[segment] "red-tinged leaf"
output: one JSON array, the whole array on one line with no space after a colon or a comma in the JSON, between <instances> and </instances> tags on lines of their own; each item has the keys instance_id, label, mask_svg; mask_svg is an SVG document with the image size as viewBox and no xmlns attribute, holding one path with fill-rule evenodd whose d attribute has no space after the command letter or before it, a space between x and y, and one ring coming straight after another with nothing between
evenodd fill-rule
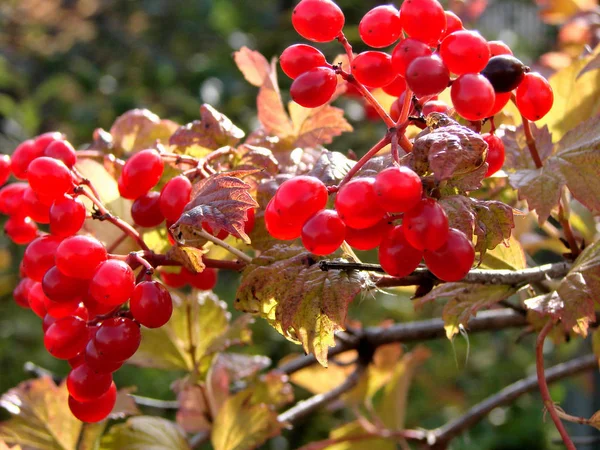
<instances>
[{"instance_id":1,"label":"red-tinged leaf","mask_svg":"<svg viewBox=\"0 0 600 450\"><path fill-rule=\"evenodd\" d=\"M390 439L382 438L367 433L359 421L352 421L330 431L330 438L320 441L312 442L297 449L298 450L396 450L398 446Z\"/></svg>"},{"instance_id":2,"label":"red-tinged leaf","mask_svg":"<svg viewBox=\"0 0 600 450\"><path fill-rule=\"evenodd\" d=\"M271 70L271 66L267 60L263 55L244 46L238 51L234 52L234 60L238 68L242 73L244 77L248 82L257 87L261 86Z\"/></svg>"},{"instance_id":3,"label":"red-tinged leaf","mask_svg":"<svg viewBox=\"0 0 600 450\"><path fill-rule=\"evenodd\" d=\"M164 143L168 142L169 138L177 129L179 125L169 120L162 120L155 114L145 109L135 109L127 112L117 118L110 130L113 141L113 150L129 153L138 151L153 146L157 140Z\"/></svg>"},{"instance_id":4,"label":"red-tinged leaf","mask_svg":"<svg viewBox=\"0 0 600 450\"><path fill-rule=\"evenodd\" d=\"M317 263L319 259L302 248L286 245L275 245L255 259L247 266L242 275L242 280L237 292L235 305L237 309L263 317L279 332L287 338L302 345L306 353L313 353L322 365L327 365L327 349L335 344L334 335L336 331L344 329L349 304L358 293L367 286L367 279L364 273L355 271L322 271Z\"/></svg>"},{"instance_id":5,"label":"red-tinged leaf","mask_svg":"<svg viewBox=\"0 0 600 450\"><path fill-rule=\"evenodd\" d=\"M356 163L343 154L338 152L331 152L327 150L323 150L311 171L306 174L317 178L327 185L334 185L339 183Z\"/></svg>"},{"instance_id":6,"label":"red-tinged leaf","mask_svg":"<svg viewBox=\"0 0 600 450\"><path fill-rule=\"evenodd\" d=\"M562 313L564 310L564 302L555 290L554 292L534 297L524 301L524 305L530 310L535 312L540 315L550 317L557 321L560 320Z\"/></svg>"},{"instance_id":7,"label":"red-tinged leaf","mask_svg":"<svg viewBox=\"0 0 600 450\"><path fill-rule=\"evenodd\" d=\"M567 133L557 144L556 160L568 187L574 197L592 211L600 212L600 132L600 116L595 116L579 125Z\"/></svg>"},{"instance_id":8,"label":"red-tinged leaf","mask_svg":"<svg viewBox=\"0 0 600 450\"><path fill-rule=\"evenodd\" d=\"M502 127L499 131L499 135L503 132L502 138L505 148L505 162L503 166L504 170L508 172L521 169L535 169L536 167L527 144L527 139L522 125L517 128L511 127ZM530 123L531 130L540 159L544 162L555 152L555 146L552 141L552 137L546 124L539 129L534 123Z\"/></svg>"},{"instance_id":9,"label":"red-tinged leaf","mask_svg":"<svg viewBox=\"0 0 600 450\"><path fill-rule=\"evenodd\" d=\"M295 146L303 148L308 147L315 147L332 142L333 138L340 135L344 132L349 132L354 130L344 117L344 110L331 106L327 104L318 108L305 108L291 101L288 107L293 126L295 137Z\"/></svg>"},{"instance_id":10,"label":"red-tinged leaf","mask_svg":"<svg viewBox=\"0 0 600 450\"><path fill-rule=\"evenodd\" d=\"M246 135L243 131L232 123L228 117L214 109L211 105L203 104L200 108L200 120L196 120L180 127L173 133L169 140L169 145L174 146L176 151L181 153L199 157L205 156L211 150L215 150L222 147L229 146L234 146Z\"/></svg>"},{"instance_id":11,"label":"red-tinged leaf","mask_svg":"<svg viewBox=\"0 0 600 450\"><path fill-rule=\"evenodd\" d=\"M530 210L537 211L539 224L542 225L550 215L551 211L558 205L562 188L564 187L565 181L559 166L553 158L550 158L541 169L522 169L509 174L509 181L513 188L518 190L519 199L526 200Z\"/></svg>"},{"instance_id":12,"label":"red-tinged leaf","mask_svg":"<svg viewBox=\"0 0 600 450\"><path fill-rule=\"evenodd\" d=\"M477 236L476 251L480 253L480 258L483 259L486 251L494 248L502 242L507 242L511 235L511 231L514 227L513 210L510 206L498 201L490 201L472 200L473 208L477 217L475 225L475 233Z\"/></svg>"},{"instance_id":13,"label":"red-tinged leaf","mask_svg":"<svg viewBox=\"0 0 600 450\"><path fill-rule=\"evenodd\" d=\"M463 193L476 190L481 188L483 179L484 179L488 169L488 165L486 161L478 168L470 172L455 176L448 181L447 188L451 193L454 193L456 188L459 192Z\"/></svg>"},{"instance_id":14,"label":"red-tinged leaf","mask_svg":"<svg viewBox=\"0 0 600 450\"><path fill-rule=\"evenodd\" d=\"M287 377L283 375L270 374L250 387L228 398L225 402L215 418L214 425L211 435L211 441L215 450L250 450L258 447L268 439L279 434L284 425L277 420L277 415L275 408L291 401L293 397L291 387L287 382Z\"/></svg>"},{"instance_id":15,"label":"red-tinged leaf","mask_svg":"<svg viewBox=\"0 0 600 450\"><path fill-rule=\"evenodd\" d=\"M583 277L589 290L596 299L600 299L600 241L597 241L589 246L580 254L571 270L572 273L580 273Z\"/></svg>"},{"instance_id":16,"label":"red-tinged leaf","mask_svg":"<svg viewBox=\"0 0 600 450\"><path fill-rule=\"evenodd\" d=\"M243 144L237 148L236 159L233 166L234 170L254 170L259 169L264 173L265 177L270 177L275 176L278 172L278 168L279 164L272 151L264 147L260 147L246 144Z\"/></svg>"},{"instance_id":17,"label":"red-tinged leaf","mask_svg":"<svg viewBox=\"0 0 600 450\"><path fill-rule=\"evenodd\" d=\"M247 210L258 206L258 204L249 193L251 186L242 180L241 177L252 175L258 171L253 171L239 171L219 173L199 181L193 186L191 199L180 218L174 225L174 229L185 227L195 230L202 230L202 224L208 224L216 235L221 229L250 243L250 239L244 231L244 225L247 218Z\"/></svg>"},{"instance_id":18,"label":"red-tinged leaf","mask_svg":"<svg viewBox=\"0 0 600 450\"><path fill-rule=\"evenodd\" d=\"M457 229L461 231L470 239L472 238L477 217L473 208L473 204L471 199L465 196L459 195L454 195L452 196L444 197L438 201L448 216L449 226Z\"/></svg>"},{"instance_id":19,"label":"red-tinged leaf","mask_svg":"<svg viewBox=\"0 0 600 450\"><path fill-rule=\"evenodd\" d=\"M212 426L211 421L212 414L207 399L206 387L204 386L179 380L174 383L172 388L176 393L179 406L176 415L176 421L180 428L187 433L196 433L210 430Z\"/></svg>"},{"instance_id":20,"label":"red-tinged leaf","mask_svg":"<svg viewBox=\"0 0 600 450\"><path fill-rule=\"evenodd\" d=\"M445 304L442 315L447 336L449 340L460 331L461 327L468 328L468 320L480 310L491 306L513 295L517 291L516 287L503 285L489 285L462 283L446 283L436 287L430 292L417 300L414 307L420 307L426 303L441 298L447 298L450 300Z\"/></svg>"},{"instance_id":21,"label":"red-tinged leaf","mask_svg":"<svg viewBox=\"0 0 600 450\"><path fill-rule=\"evenodd\" d=\"M262 126L268 134L276 136L280 138L285 138L293 134L293 127L282 102L277 78L276 64L274 60L271 65L271 69L260 88L257 98L257 108L258 118Z\"/></svg>"},{"instance_id":22,"label":"red-tinged leaf","mask_svg":"<svg viewBox=\"0 0 600 450\"><path fill-rule=\"evenodd\" d=\"M567 330L572 330L576 333L586 337L588 332L589 324L595 322L594 300L582 274L580 273L571 271L561 282L557 291L564 303L564 308L560 315L561 320Z\"/></svg>"},{"instance_id":23,"label":"red-tinged leaf","mask_svg":"<svg viewBox=\"0 0 600 450\"><path fill-rule=\"evenodd\" d=\"M0 399L0 405L12 415L11 419L0 423L0 440L12 445L20 445L26 448L42 450L76 450L83 424L71 414L67 405L68 393L65 383L57 386L49 376L23 382L2 395Z\"/></svg>"}]
</instances>

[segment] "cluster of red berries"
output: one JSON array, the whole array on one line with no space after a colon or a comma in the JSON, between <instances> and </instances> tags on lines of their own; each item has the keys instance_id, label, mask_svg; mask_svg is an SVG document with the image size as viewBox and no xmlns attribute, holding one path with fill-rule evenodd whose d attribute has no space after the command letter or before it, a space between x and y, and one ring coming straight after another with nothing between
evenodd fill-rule
<instances>
[{"instance_id":1,"label":"cluster of red berries","mask_svg":"<svg viewBox=\"0 0 600 450\"><path fill-rule=\"evenodd\" d=\"M382 88L387 93L398 98L389 111L393 120L398 120L407 87L416 97L423 113L449 111L450 107L436 98L449 86L453 109L465 119L475 121L491 117L503 109L515 90L517 107L524 117L533 121L541 119L551 108L553 101L552 89L546 79L537 73L533 73L512 55L510 48L501 41L487 41L476 31L465 30L461 21L453 12L445 11L437 0L404 0L399 11L392 5L378 6L367 12L359 24L359 33L363 42L370 47L378 49L396 45L390 52L371 50L363 52L352 58L349 82L362 84L366 88ZM293 100L305 107L318 107L330 100L335 92L341 69L330 64L319 50L310 45L296 44L287 48L280 57L281 68L293 81L290 91ZM295 29L301 36L311 41L321 43L344 38L343 31L345 16L337 4L330 0L302 0L293 11L292 22Z\"/></svg>"},{"instance_id":2,"label":"cluster of red berries","mask_svg":"<svg viewBox=\"0 0 600 450\"><path fill-rule=\"evenodd\" d=\"M9 157L0 158L0 181L6 182L11 173L23 182L14 182L0 189L0 212L9 216L4 231L17 244L27 244L21 264L21 279L13 293L15 301L22 307L30 308L43 320L44 344L49 353L57 358L67 360L72 368L68 376L69 406L73 414L82 421L95 422L106 418L116 402L116 390L112 374L137 351L141 340L140 325L150 328L160 327L167 323L173 311L172 298L167 288L143 271L136 277L134 270L140 263L130 265L129 255L110 255L103 243L94 237L80 234L87 216L84 204L79 197L85 195L84 181L75 168L77 152L61 133L44 134L20 144ZM190 199L191 182L182 175L171 179L159 193L150 190L158 183L163 171L163 160L156 150L145 150L135 154L125 163L118 181L121 196L134 200L131 212L136 225L153 228L166 220L177 221ZM178 287L189 284L199 289L213 289L217 280L216 270L208 268L198 275L182 269L180 273L161 273L166 284Z\"/></svg>"},{"instance_id":3,"label":"cluster of red berries","mask_svg":"<svg viewBox=\"0 0 600 450\"><path fill-rule=\"evenodd\" d=\"M462 279L472 267L475 256L474 248L470 240L460 231L449 228L447 216L437 201L431 198L424 198L421 180L417 174L407 167L393 166L382 171L375 177L357 177L341 186L335 197L335 209L326 209L328 198L328 189L319 179L309 176L298 176L282 183L266 208L264 217L267 229L273 237L283 240L301 238L306 249L317 255L327 255L338 249L344 241L354 248L360 250L369 250L379 247L379 260L383 269L392 276L401 277L412 273L424 259L429 270L440 279L447 281L456 281Z\"/></svg>"}]
</instances>

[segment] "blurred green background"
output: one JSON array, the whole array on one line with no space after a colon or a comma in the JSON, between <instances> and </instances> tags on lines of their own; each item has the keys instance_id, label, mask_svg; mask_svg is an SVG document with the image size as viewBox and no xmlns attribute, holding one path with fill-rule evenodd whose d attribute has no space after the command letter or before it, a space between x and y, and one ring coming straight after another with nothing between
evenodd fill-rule
<instances>
[{"instance_id":1,"label":"blurred green background","mask_svg":"<svg viewBox=\"0 0 600 450\"><path fill-rule=\"evenodd\" d=\"M301 41L291 26L290 16L295 0L0 0L0 153L11 153L18 142L44 131L61 130L75 145L85 145L96 127L109 128L117 116L132 108L147 108L162 117L185 123L197 118L200 104L209 102L248 132L256 127L255 106L256 89L245 82L233 63L232 52L244 45L257 50L269 58L278 56L287 45ZM517 343L518 331L470 337L470 358L466 360L466 341L428 343L435 355L418 374L409 402L408 426L434 427L499 389L533 371L533 340L530 336ZM27 360L65 376L67 365L48 356L43 347L40 320L30 312L18 308L10 297L22 251L2 238L0 292L0 393L31 376L22 369ZM509 43L517 56L529 64L554 46L557 28L543 24L534 1L448 1L469 28L477 28L487 39L502 39ZM511 407L498 409L469 433L455 441L454 449L508 450L561 448L550 443L557 435L552 425L542 421L542 409L537 395L525 396ZM404 321L439 315L440 310L434 306L416 315L406 297L384 295L355 301L350 316L363 320L366 325L375 325L385 319ZM137 385L139 394L155 398L173 399L169 384L180 375L127 367L114 376L119 386ZM290 432L266 445L270 448L293 448L312 439L324 438L341 417L322 411ZM590 400L595 380L590 375L553 388L553 397L573 413L586 416L599 407ZM358 131L333 143L331 150L365 149L379 137L382 125L362 120L362 110L351 100L341 100ZM300 351L260 321L254 325L254 345L245 351L269 355L276 362L288 353ZM366 11L382 1L338 0L346 15L348 38L362 51L356 26ZM217 292L231 304L235 275L222 273ZM555 361L578 353L583 345L579 342L562 347ZM320 46L328 56L334 57L341 49L335 44ZM279 74L284 98L290 80ZM588 430L574 429L574 435L583 435ZM308 395L300 389L297 396Z\"/></svg>"}]
</instances>

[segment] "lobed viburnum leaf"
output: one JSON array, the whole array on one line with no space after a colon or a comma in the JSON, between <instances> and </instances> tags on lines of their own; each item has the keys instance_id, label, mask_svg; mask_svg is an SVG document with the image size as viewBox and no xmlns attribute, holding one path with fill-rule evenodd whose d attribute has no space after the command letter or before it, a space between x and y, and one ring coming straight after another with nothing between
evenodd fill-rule
<instances>
[{"instance_id":1,"label":"lobed viburnum leaf","mask_svg":"<svg viewBox=\"0 0 600 450\"><path fill-rule=\"evenodd\" d=\"M461 195L452 195L440 199L439 203L444 210L448 218L449 225L451 228L455 228L461 231L470 239L472 238L474 231L477 218L476 214L473 208L473 201L471 198Z\"/></svg>"},{"instance_id":2,"label":"lobed viburnum leaf","mask_svg":"<svg viewBox=\"0 0 600 450\"><path fill-rule=\"evenodd\" d=\"M211 151L223 147L230 146L234 146L246 135L243 131L232 123L230 119L207 104L203 104L200 108L200 120L196 120L180 127L170 136L169 145L173 146L175 152L200 157L206 156Z\"/></svg>"},{"instance_id":3,"label":"lobed viburnum leaf","mask_svg":"<svg viewBox=\"0 0 600 450\"><path fill-rule=\"evenodd\" d=\"M193 187L190 201L179 219L173 226L175 236L180 236L187 230L181 230L184 228L189 229L188 234L193 234L193 230L201 230L203 224L208 224L212 229L214 233L224 230L233 235L239 237L249 245L250 239L244 230L244 225L247 218L247 210L259 206L250 193L251 186L240 178L257 173L256 169L248 171L237 171L218 173L197 182Z\"/></svg>"},{"instance_id":4,"label":"lobed viburnum leaf","mask_svg":"<svg viewBox=\"0 0 600 450\"><path fill-rule=\"evenodd\" d=\"M201 373L206 373L215 354L223 351L233 345L250 343L251 333L248 327L251 320L250 316L242 316L231 323L231 317L226 304L210 291L194 291L183 298L172 292L174 307L173 316L165 326L155 329L142 328L142 342L136 354L130 359L129 363L143 367L149 367L170 370L183 370L192 371L197 367Z\"/></svg>"},{"instance_id":5,"label":"lobed viburnum leaf","mask_svg":"<svg viewBox=\"0 0 600 450\"><path fill-rule=\"evenodd\" d=\"M345 176L355 164L356 162L351 160L345 155L339 152L332 152L324 149L311 171L308 172L307 175L315 177L322 181L327 185L331 185L338 184Z\"/></svg>"},{"instance_id":6,"label":"lobed viburnum leaf","mask_svg":"<svg viewBox=\"0 0 600 450\"><path fill-rule=\"evenodd\" d=\"M461 327L467 327L469 319L482 309L487 308L513 295L517 291L516 287L504 285L490 285L463 283L458 282L456 283L447 283L437 286L430 292L417 300L414 307L420 307L426 303L439 298L448 298L449 300L444 306L442 314L447 337L450 339L459 332Z\"/></svg>"},{"instance_id":7,"label":"lobed viburnum leaf","mask_svg":"<svg viewBox=\"0 0 600 450\"><path fill-rule=\"evenodd\" d=\"M437 121L433 120L438 116L431 114L429 118L432 125L417 136L413 144L412 157L416 171L421 175L432 173L437 181L449 180L455 177L461 177L474 172L484 164L487 149L487 145L480 135L440 114Z\"/></svg>"},{"instance_id":8,"label":"lobed viburnum leaf","mask_svg":"<svg viewBox=\"0 0 600 450\"><path fill-rule=\"evenodd\" d=\"M115 425L111 427L109 432L104 436L99 450L191 450L184 433L176 424L163 418L147 416L140 416L128 419L125 423Z\"/></svg>"},{"instance_id":9,"label":"lobed viburnum leaf","mask_svg":"<svg viewBox=\"0 0 600 450\"><path fill-rule=\"evenodd\" d=\"M352 132L353 128L344 117L344 110L327 104L317 108L305 108L291 101L288 107L294 130L294 146L303 148L308 147L316 147L325 144L330 144L334 138L345 132Z\"/></svg>"},{"instance_id":10,"label":"lobed viburnum leaf","mask_svg":"<svg viewBox=\"0 0 600 450\"><path fill-rule=\"evenodd\" d=\"M344 329L348 307L353 298L367 286L367 277L360 271L322 271L317 263L319 259L302 248L288 245L275 245L255 259L243 270L241 282L237 292L235 305L237 309L263 317L279 332L288 339L301 344L307 353L313 353L322 365L326 365L328 348L335 345L334 336L335 331Z\"/></svg>"},{"instance_id":11,"label":"lobed viburnum leaf","mask_svg":"<svg viewBox=\"0 0 600 450\"><path fill-rule=\"evenodd\" d=\"M167 144L169 138L180 125L170 120L160 119L157 115L146 109L135 109L129 111L118 117L111 127L110 132L112 139L112 148L113 152L122 152L129 153L139 151L153 146L157 140Z\"/></svg>"},{"instance_id":12,"label":"lobed viburnum leaf","mask_svg":"<svg viewBox=\"0 0 600 450\"><path fill-rule=\"evenodd\" d=\"M287 381L287 376L281 374L271 373L254 383L249 387L228 398L216 416L211 436L211 441L215 450L247 450L256 448L270 438L279 434L284 425L277 420L276 408L292 401L293 395L291 387Z\"/></svg>"},{"instance_id":13,"label":"lobed viburnum leaf","mask_svg":"<svg viewBox=\"0 0 600 450\"><path fill-rule=\"evenodd\" d=\"M271 150L266 148L247 144L242 144L237 148L236 157L233 166L234 170L253 170L260 169L265 176L275 176L278 172L279 163Z\"/></svg>"},{"instance_id":14,"label":"lobed viburnum leaf","mask_svg":"<svg viewBox=\"0 0 600 450\"><path fill-rule=\"evenodd\" d=\"M527 145L527 138L522 125L516 128L512 126L508 127L502 126L499 130L499 134L503 133L501 137L505 147L505 162L502 168L506 171L529 169L535 169L536 167ZM530 123L531 134L535 142L538 153L542 162L544 162L550 158L554 152L554 145L552 141L552 137L547 126L539 127L534 123Z\"/></svg>"}]
</instances>

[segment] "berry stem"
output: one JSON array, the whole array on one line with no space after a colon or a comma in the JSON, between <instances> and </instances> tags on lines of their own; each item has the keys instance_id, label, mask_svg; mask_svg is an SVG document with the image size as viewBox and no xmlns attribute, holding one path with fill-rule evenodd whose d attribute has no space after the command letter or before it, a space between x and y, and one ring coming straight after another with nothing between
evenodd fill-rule
<instances>
[{"instance_id":1,"label":"berry stem","mask_svg":"<svg viewBox=\"0 0 600 450\"><path fill-rule=\"evenodd\" d=\"M242 260L220 260L208 258L203 258L202 260L206 267L211 268L236 271L240 271L244 269L247 263ZM162 266L182 266L181 262L171 259L166 254L158 254L151 251L146 251L141 256L155 268Z\"/></svg>"},{"instance_id":2,"label":"berry stem","mask_svg":"<svg viewBox=\"0 0 600 450\"><path fill-rule=\"evenodd\" d=\"M391 143L391 133L389 132L378 142L352 167L344 178L339 184L338 186L332 186L328 188L328 192L331 193L337 192L341 186L342 186L352 179L353 176L377 153L386 146Z\"/></svg>"},{"instance_id":3,"label":"berry stem","mask_svg":"<svg viewBox=\"0 0 600 450\"><path fill-rule=\"evenodd\" d=\"M241 260L249 264L252 260L252 257L243 252L220 239L208 233L204 229L195 230L196 235L213 243L220 246L239 258Z\"/></svg>"},{"instance_id":4,"label":"berry stem","mask_svg":"<svg viewBox=\"0 0 600 450\"><path fill-rule=\"evenodd\" d=\"M353 51L352 47L350 43L343 32L339 32L341 33L337 36L338 43L339 41L342 45L346 53L348 58L348 62L351 68L353 61Z\"/></svg>"},{"instance_id":5,"label":"berry stem","mask_svg":"<svg viewBox=\"0 0 600 450\"><path fill-rule=\"evenodd\" d=\"M166 152L164 153L160 153L161 158L165 161L172 162L176 165L184 164L196 167L198 166L200 160L191 156Z\"/></svg>"},{"instance_id":6,"label":"berry stem","mask_svg":"<svg viewBox=\"0 0 600 450\"><path fill-rule=\"evenodd\" d=\"M398 121L397 120L396 125L405 123L408 118L413 95L411 90L407 87L404 95L405 95L400 114Z\"/></svg>"},{"instance_id":7,"label":"berry stem","mask_svg":"<svg viewBox=\"0 0 600 450\"><path fill-rule=\"evenodd\" d=\"M577 258L580 253L580 249L578 245L572 229L571 225L569 221L570 212L569 207L569 202L567 196L566 190L563 188L559 204L558 218L560 224L563 229L564 234L567 241L572 254L573 258Z\"/></svg>"},{"instance_id":8,"label":"berry stem","mask_svg":"<svg viewBox=\"0 0 600 450\"><path fill-rule=\"evenodd\" d=\"M76 190L80 194L86 197L93 203L97 210L97 212L93 214L93 218L100 220L106 220L113 224L133 238L142 250L150 251L149 247L146 244L137 230L135 230L132 226L116 216L112 215L95 195L81 187Z\"/></svg>"},{"instance_id":9,"label":"berry stem","mask_svg":"<svg viewBox=\"0 0 600 450\"><path fill-rule=\"evenodd\" d=\"M554 325L552 320L550 319L542 329L537 337L536 346L536 369L539 387L543 402L560 434L565 445L568 450L576 450L576 449L561 420L558 414L550 394L545 376L544 369L543 346L545 339Z\"/></svg>"},{"instance_id":10,"label":"berry stem","mask_svg":"<svg viewBox=\"0 0 600 450\"><path fill-rule=\"evenodd\" d=\"M138 264L142 266L146 269L146 274L151 276L154 272L154 268L149 261L144 258L143 256L136 252L130 252L126 260L129 265L133 267L134 265Z\"/></svg>"},{"instance_id":11,"label":"berry stem","mask_svg":"<svg viewBox=\"0 0 600 450\"><path fill-rule=\"evenodd\" d=\"M526 137L526 142L532 158L535 164L536 168L541 168L543 165L537 148L535 139L532 134L531 126L530 121L521 114L524 132ZM511 97L511 99L516 106L516 98L514 94Z\"/></svg>"}]
</instances>

